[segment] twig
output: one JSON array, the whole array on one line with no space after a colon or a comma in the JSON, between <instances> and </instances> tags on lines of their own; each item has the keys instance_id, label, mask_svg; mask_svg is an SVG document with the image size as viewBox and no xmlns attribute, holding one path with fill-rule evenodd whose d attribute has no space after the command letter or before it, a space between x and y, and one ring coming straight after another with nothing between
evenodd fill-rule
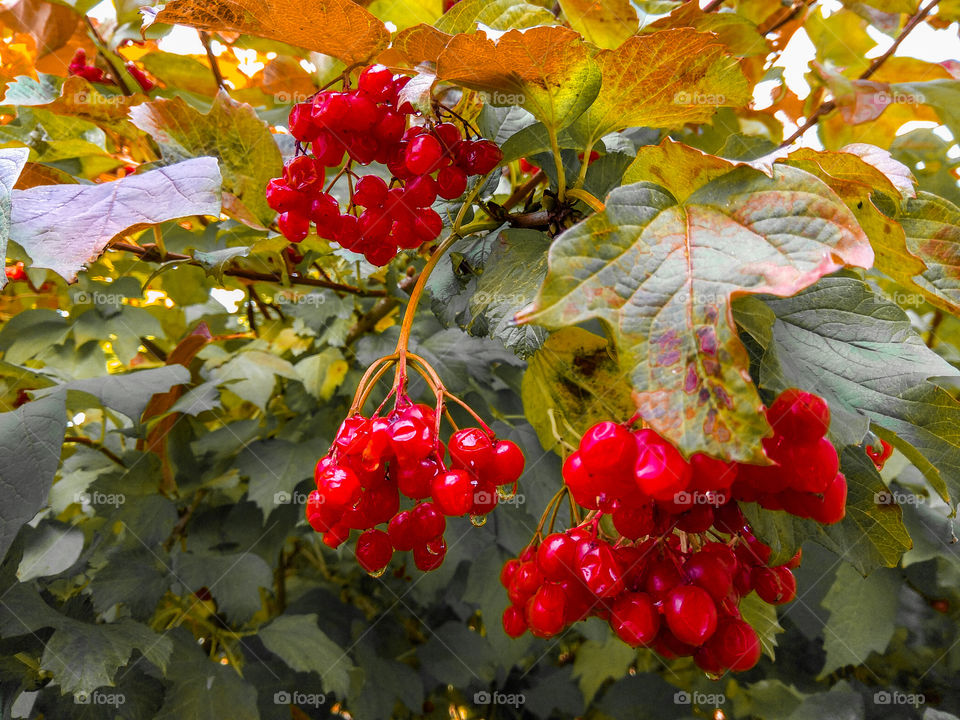
<instances>
[{"instance_id":1,"label":"twig","mask_svg":"<svg viewBox=\"0 0 960 720\"><path fill-rule=\"evenodd\" d=\"M217 57L213 52L211 47L209 34L206 31L200 30L199 35L211 67L211 71L213 75L218 88L224 91L228 91L227 87L220 69Z\"/></svg>"},{"instance_id":2,"label":"twig","mask_svg":"<svg viewBox=\"0 0 960 720\"><path fill-rule=\"evenodd\" d=\"M910 32L929 15L932 10L939 4L940 0L933 0L909 19L902 30L888 50L873 60L868 68L859 76L857 80L865 80L871 77L882 65L885 61L891 57ZM783 141L779 147L781 149L790 145L803 135L808 130L819 122L820 118L836 108L836 103L833 99L822 103L805 123L796 130L790 137Z\"/></svg>"},{"instance_id":3,"label":"twig","mask_svg":"<svg viewBox=\"0 0 960 720\"><path fill-rule=\"evenodd\" d=\"M184 535L188 524L198 507L208 492L206 489L201 489L196 492L191 503L186 509L164 544L164 549L169 552L177 540Z\"/></svg>"},{"instance_id":4,"label":"twig","mask_svg":"<svg viewBox=\"0 0 960 720\"><path fill-rule=\"evenodd\" d=\"M712 12L716 10L723 4L724 0L713 0L702 8L702 12L707 13Z\"/></svg>"},{"instance_id":5,"label":"twig","mask_svg":"<svg viewBox=\"0 0 960 720\"><path fill-rule=\"evenodd\" d=\"M108 46L89 16L85 16L85 20L88 27L92 34L105 61L109 66L118 86L126 97L133 95L123 76L121 71L115 63Z\"/></svg>"},{"instance_id":6,"label":"twig","mask_svg":"<svg viewBox=\"0 0 960 720\"><path fill-rule=\"evenodd\" d=\"M159 262L182 261L190 265L201 266L192 256L178 253L167 253L163 255L156 251L155 246L144 247L124 242L117 242L110 245L108 249L132 253L138 255L143 261ZM383 290L367 289L320 279L290 274L287 279L293 284L325 288L344 293L367 297L383 297L387 293ZM283 283L284 277L279 273L265 273L232 267L224 270L224 275L255 281Z\"/></svg>"},{"instance_id":7,"label":"twig","mask_svg":"<svg viewBox=\"0 0 960 720\"><path fill-rule=\"evenodd\" d=\"M535 188L545 180L547 176L543 170L539 169L532 177L516 189L502 205L504 210L510 210L529 195Z\"/></svg>"},{"instance_id":8,"label":"twig","mask_svg":"<svg viewBox=\"0 0 960 720\"><path fill-rule=\"evenodd\" d=\"M122 467L126 467L125 463L113 452L104 446L84 436L66 436L63 443L68 443L81 444L92 448L99 451L111 460Z\"/></svg>"}]
</instances>

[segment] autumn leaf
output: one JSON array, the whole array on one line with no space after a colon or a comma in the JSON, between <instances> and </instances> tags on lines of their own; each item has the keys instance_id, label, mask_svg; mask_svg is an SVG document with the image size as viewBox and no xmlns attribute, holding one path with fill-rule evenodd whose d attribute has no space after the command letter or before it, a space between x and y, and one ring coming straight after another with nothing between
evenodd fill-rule
<instances>
[{"instance_id":1,"label":"autumn leaf","mask_svg":"<svg viewBox=\"0 0 960 720\"><path fill-rule=\"evenodd\" d=\"M462 0L453 5L435 24L436 28L443 32L453 34L471 32L475 30L479 24L495 30L505 30L555 24L557 21L553 14L540 4L507 0Z\"/></svg>"},{"instance_id":2,"label":"autumn leaf","mask_svg":"<svg viewBox=\"0 0 960 720\"><path fill-rule=\"evenodd\" d=\"M597 2L593 0L560 0L560 6L564 15L571 27L579 32L589 41L601 48L608 49L616 48L629 37L639 30L639 21L636 10L628 0L609 0L605 2Z\"/></svg>"},{"instance_id":3,"label":"autumn leaf","mask_svg":"<svg viewBox=\"0 0 960 720\"><path fill-rule=\"evenodd\" d=\"M600 84L600 72L579 34L567 28L550 26L532 28L523 32L512 30L493 40L480 33L455 35L438 58L437 77L491 94L490 99L494 105L519 105L532 113L546 125L556 130L567 126L579 116L595 97Z\"/></svg>"},{"instance_id":4,"label":"autumn leaf","mask_svg":"<svg viewBox=\"0 0 960 720\"><path fill-rule=\"evenodd\" d=\"M267 126L249 105L232 100L225 92L217 95L210 111L204 115L180 98L144 103L131 109L130 115L134 124L152 136L160 147L164 160L170 163L201 155L211 155L219 158L223 176L224 208L243 222L255 226L268 226L276 214L266 203L264 192L267 182L280 174L282 163L281 154Z\"/></svg>"},{"instance_id":5,"label":"autumn leaf","mask_svg":"<svg viewBox=\"0 0 960 720\"><path fill-rule=\"evenodd\" d=\"M390 50L399 52L408 63L415 64L426 61L435 62L453 35L443 32L432 26L424 24L420 24L401 31L394 37Z\"/></svg>"},{"instance_id":6,"label":"autumn leaf","mask_svg":"<svg viewBox=\"0 0 960 720\"><path fill-rule=\"evenodd\" d=\"M671 128L690 122L705 122L719 106L744 106L751 98L749 87L736 59L728 55L713 35L684 28L631 37L615 50L604 50L595 57L602 71L602 85L595 101L577 121L574 128L585 140L588 148L604 135L615 130L633 126Z\"/></svg>"},{"instance_id":7,"label":"autumn leaf","mask_svg":"<svg viewBox=\"0 0 960 720\"><path fill-rule=\"evenodd\" d=\"M624 174L623 185L643 181L652 182L668 190L681 203L697 188L731 171L736 164L726 159L710 155L667 137L658 145L648 145L638 148L635 160L630 165Z\"/></svg>"},{"instance_id":8,"label":"autumn leaf","mask_svg":"<svg viewBox=\"0 0 960 720\"><path fill-rule=\"evenodd\" d=\"M517 320L555 327L573 325L595 317L603 321L615 338L624 368L630 368L636 406L649 425L688 453L703 451L744 461L764 462L759 440L769 432L755 387L749 380L747 353L737 337L730 310L730 296L754 293L790 295L846 264L869 268L874 253L852 214L823 182L799 169L777 166L773 179L749 167L738 168L705 184L680 203L669 191L651 183L638 183L613 190L606 200L606 209L565 232L551 245L547 278L534 305Z\"/></svg>"},{"instance_id":9,"label":"autumn leaf","mask_svg":"<svg viewBox=\"0 0 960 720\"><path fill-rule=\"evenodd\" d=\"M119 234L161 222L192 215L217 215L220 211L219 191L221 179L216 158L202 157L106 183L91 185L51 185L13 191L12 217L10 238L21 245L32 258L34 266L49 268L71 281L85 263L99 255L110 241Z\"/></svg>"},{"instance_id":10,"label":"autumn leaf","mask_svg":"<svg viewBox=\"0 0 960 720\"><path fill-rule=\"evenodd\" d=\"M898 219L904 230L908 247L927 265L920 277L914 279L931 303L951 313L960 312L960 208L947 200L928 193L919 193L916 199L906 201Z\"/></svg>"},{"instance_id":11,"label":"autumn leaf","mask_svg":"<svg viewBox=\"0 0 960 720\"><path fill-rule=\"evenodd\" d=\"M235 31L273 39L338 58L348 64L359 63L371 58L388 45L389 34L384 24L363 7L348 0L314 0L308 3L296 2L292 0L172 0L158 9L144 8L144 29L155 23L181 24L212 31Z\"/></svg>"}]
</instances>

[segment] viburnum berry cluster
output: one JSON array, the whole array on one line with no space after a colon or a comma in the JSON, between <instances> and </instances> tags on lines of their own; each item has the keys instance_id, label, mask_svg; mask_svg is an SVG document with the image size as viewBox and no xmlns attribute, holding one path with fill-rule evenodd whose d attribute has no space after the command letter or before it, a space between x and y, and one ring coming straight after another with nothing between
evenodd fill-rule
<instances>
[{"instance_id":1,"label":"viburnum berry cluster","mask_svg":"<svg viewBox=\"0 0 960 720\"><path fill-rule=\"evenodd\" d=\"M78 48L68 66L68 74L72 76L79 76L91 82L112 85L116 84L114 80L106 75L100 68L93 64L88 64L84 48ZM124 64L125 68L136 81L144 92L148 93L156 87L155 83L132 61L128 61Z\"/></svg>"},{"instance_id":2,"label":"viburnum berry cluster","mask_svg":"<svg viewBox=\"0 0 960 720\"><path fill-rule=\"evenodd\" d=\"M299 243L307 236L313 222L319 236L365 256L373 265L384 266L402 249L415 249L439 236L443 226L442 217L431 207L438 197L452 201L465 193L469 176L489 174L502 160L502 151L490 140L465 138L457 124L425 118L399 96L410 77L395 74L384 65L372 65L361 71L356 89L318 92L311 101L294 105L289 116L289 130L298 142L298 155L285 163L282 177L270 181L265 192L269 206L278 212L278 229L290 242ZM329 190L343 174L351 178L350 204L344 212ZM392 176L389 183L374 173L358 177L351 168L355 164L365 166L375 162L385 166ZM346 154L346 164L325 190L326 169L342 165ZM410 117L417 122L408 127Z\"/></svg>"},{"instance_id":3,"label":"viburnum berry cluster","mask_svg":"<svg viewBox=\"0 0 960 720\"><path fill-rule=\"evenodd\" d=\"M383 406L369 418L356 411L343 422L328 453L318 461L315 472L316 489L308 497L306 514L309 525L322 534L324 543L334 548L343 544L352 529L364 530L357 539L355 551L359 565L374 576L383 572L396 551L412 551L415 565L424 572L441 566L447 549L444 537L446 517L467 515L479 526L498 503L501 493L514 494L525 463L520 447L508 440L498 440L487 426L456 429L449 438L449 448L439 438L445 397L463 403L444 390L434 372L420 357L411 354L437 395L437 407L414 403L405 395L403 370L391 394L396 394L395 408L384 417L379 414ZM354 408L360 408L377 375L365 389L362 382Z\"/></svg>"},{"instance_id":4,"label":"viburnum berry cluster","mask_svg":"<svg viewBox=\"0 0 960 720\"><path fill-rule=\"evenodd\" d=\"M755 630L740 616L740 600L753 591L767 604L782 604L795 598L796 583L791 570L799 565L800 553L783 566L768 567L772 550L756 538L735 500L761 500L769 508L772 496L781 499L779 509L795 509L824 524L837 522L844 516L846 487L833 446L824 437L831 421L826 403L815 395L791 389L781 394L766 412L776 435L763 446L775 465L759 466L723 461L698 452L687 461L677 449L651 429L630 430L630 423L599 422L589 429L562 468L565 485L547 508L531 546L503 567L501 578L511 602L503 617L504 630L514 638L528 630L540 637L552 637L576 621L595 615L606 619L624 643L651 647L665 657L692 656L699 667L711 674L750 669L760 658L760 644ZM551 509L553 518L567 492L575 518L588 511L583 521L563 533L540 534ZM758 488L758 478L771 477L769 490Z\"/></svg>"}]
</instances>

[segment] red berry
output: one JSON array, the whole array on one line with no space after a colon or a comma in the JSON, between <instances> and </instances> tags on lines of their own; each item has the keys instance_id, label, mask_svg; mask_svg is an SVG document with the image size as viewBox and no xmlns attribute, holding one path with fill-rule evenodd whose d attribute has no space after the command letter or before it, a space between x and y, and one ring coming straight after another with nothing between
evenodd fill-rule
<instances>
[{"instance_id":1,"label":"red berry","mask_svg":"<svg viewBox=\"0 0 960 720\"><path fill-rule=\"evenodd\" d=\"M649 564L643 589L657 600L665 598L669 592L679 585L683 579L676 565L670 559L665 558L655 560Z\"/></svg>"},{"instance_id":2,"label":"red berry","mask_svg":"<svg viewBox=\"0 0 960 720\"><path fill-rule=\"evenodd\" d=\"M526 632L527 628L527 624L522 611L516 607L511 605L504 610L502 621L504 630L509 637L514 638L518 638Z\"/></svg>"},{"instance_id":3,"label":"red berry","mask_svg":"<svg viewBox=\"0 0 960 720\"><path fill-rule=\"evenodd\" d=\"M452 200L458 198L465 192L467 185L467 173L458 166L451 165L441 169L437 176L437 194L444 199Z\"/></svg>"},{"instance_id":4,"label":"red berry","mask_svg":"<svg viewBox=\"0 0 960 720\"><path fill-rule=\"evenodd\" d=\"M718 602L723 600L733 588L733 578L724 560L718 556L700 552L690 556L684 565L683 571L688 582L704 589Z\"/></svg>"},{"instance_id":5,"label":"red berry","mask_svg":"<svg viewBox=\"0 0 960 720\"><path fill-rule=\"evenodd\" d=\"M440 468L436 460L428 457L423 459L416 463L402 465L395 471L391 467L391 472L394 476L399 490L408 497L416 500L428 498L431 493L431 482L438 473Z\"/></svg>"},{"instance_id":6,"label":"red berry","mask_svg":"<svg viewBox=\"0 0 960 720\"><path fill-rule=\"evenodd\" d=\"M474 490L469 473L463 470L455 469L440 474L433 479L431 486L431 495L438 508L447 516L460 516L469 513L474 503Z\"/></svg>"},{"instance_id":7,"label":"red berry","mask_svg":"<svg viewBox=\"0 0 960 720\"><path fill-rule=\"evenodd\" d=\"M410 140L405 153L405 163L408 170L415 175L421 175L429 173L438 168L444 151L437 139L431 135L419 134Z\"/></svg>"},{"instance_id":8,"label":"red berry","mask_svg":"<svg viewBox=\"0 0 960 720\"><path fill-rule=\"evenodd\" d=\"M326 193L319 193L313 196L310 207L310 220L318 225L318 234L323 232L323 236L329 238L334 234L335 228L339 226L340 208L339 204L334 197Z\"/></svg>"},{"instance_id":9,"label":"red berry","mask_svg":"<svg viewBox=\"0 0 960 720\"><path fill-rule=\"evenodd\" d=\"M530 561L521 563L511 580L508 589L508 596L513 604L517 605L521 605L535 593L542 583L543 579L541 574L535 563Z\"/></svg>"},{"instance_id":10,"label":"red berry","mask_svg":"<svg viewBox=\"0 0 960 720\"><path fill-rule=\"evenodd\" d=\"M317 487L326 504L336 508L344 508L354 505L360 497L361 487L359 480L354 472L341 466L332 466L324 470L316 476Z\"/></svg>"},{"instance_id":11,"label":"red berry","mask_svg":"<svg viewBox=\"0 0 960 720\"><path fill-rule=\"evenodd\" d=\"M757 634L751 626L740 618L726 617L719 621L716 631L708 644L709 649L713 652L718 662L723 666L735 671L745 671L754 667L759 660L762 650Z\"/></svg>"},{"instance_id":12,"label":"red berry","mask_svg":"<svg viewBox=\"0 0 960 720\"><path fill-rule=\"evenodd\" d=\"M417 543L415 523L411 511L402 511L393 516L389 522L387 531L393 546L396 550L405 551L412 550Z\"/></svg>"},{"instance_id":13,"label":"red berry","mask_svg":"<svg viewBox=\"0 0 960 720\"><path fill-rule=\"evenodd\" d=\"M331 131L320 129L317 133L312 143L312 150L318 161L326 167L335 167L341 165L346 147L341 137Z\"/></svg>"},{"instance_id":14,"label":"red berry","mask_svg":"<svg viewBox=\"0 0 960 720\"><path fill-rule=\"evenodd\" d=\"M648 503L637 507L619 507L612 512L612 520L615 528L623 536L635 540L652 534L655 527L653 505Z\"/></svg>"},{"instance_id":15,"label":"red berry","mask_svg":"<svg viewBox=\"0 0 960 720\"><path fill-rule=\"evenodd\" d=\"M433 133L437 138L445 151L449 152L456 144L462 140L462 135L460 130L455 124L443 122L436 125L433 129Z\"/></svg>"},{"instance_id":16,"label":"red berry","mask_svg":"<svg viewBox=\"0 0 960 720\"><path fill-rule=\"evenodd\" d=\"M847 484L843 473L838 473L823 495L823 499L814 503L812 516L814 520L826 525L833 524L842 520L845 515L845 510L847 494Z\"/></svg>"},{"instance_id":17,"label":"red berry","mask_svg":"<svg viewBox=\"0 0 960 720\"><path fill-rule=\"evenodd\" d=\"M489 467L494 457L492 440L488 434L479 428L463 428L454 433L450 438L449 448L454 467L468 468L478 473L482 472Z\"/></svg>"},{"instance_id":18,"label":"red berry","mask_svg":"<svg viewBox=\"0 0 960 720\"><path fill-rule=\"evenodd\" d=\"M536 561L541 572L547 580L558 581L571 577L576 571L575 557L577 542L566 533L552 533L544 538L537 550Z\"/></svg>"},{"instance_id":19,"label":"red berry","mask_svg":"<svg viewBox=\"0 0 960 720\"><path fill-rule=\"evenodd\" d=\"M878 470L882 470L887 459L891 457L893 453L893 448L889 443L880 438L880 447L866 445L866 454L874 463Z\"/></svg>"},{"instance_id":20,"label":"red berry","mask_svg":"<svg viewBox=\"0 0 960 720\"><path fill-rule=\"evenodd\" d=\"M434 428L422 420L412 417L402 417L394 422L390 427L390 441L395 455L402 465L419 461L428 457L435 448Z\"/></svg>"},{"instance_id":21,"label":"red berry","mask_svg":"<svg viewBox=\"0 0 960 720\"><path fill-rule=\"evenodd\" d=\"M436 199L437 193L437 183L433 178L428 175L420 175L407 182L404 192L404 201L407 206L413 208L425 208L431 206Z\"/></svg>"},{"instance_id":22,"label":"red berry","mask_svg":"<svg viewBox=\"0 0 960 720\"><path fill-rule=\"evenodd\" d=\"M761 567L753 569L753 586L760 598L769 604L775 605L784 604L794 599L796 595L796 580L790 569L782 566L773 568Z\"/></svg>"},{"instance_id":23,"label":"red berry","mask_svg":"<svg viewBox=\"0 0 960 720\"><path fill-rule=\"evenodd\" d=\"M643 429L635 434L639 453L636 461L635 472L637 486L645 494L659 500L670 501L680 492L686 489L689 484L692 473L691 467L674 447L651 429Z\"/></svg>"},{"instance_id":24,"label":"red berry","mask_svg":"<svg viewBox=\"0 0 960 720\"><path fill-rule=\"evenodd\" d=\"M668 626L677 639L692 646L699 646L709 639L716 629L718 616L715 602L705 590L697 586L685 585L674 588L668 595L664 604L664 614Z\"/></svg>"},{"instance_id":25,"label":"red berry","mask_svg":"<svg viewBox=\"0 0 960 720\"><path fill-rule=\"evenodd\" d=\"M386 110L382 114L376 126L373 131L374 135L379 142L390 148L399 143L403 134L406 123L405 117L391 110Z\"/></svg>"},{"instance_id":26,"label":"red berry","mask_svg":"<svg viewBox=\"0 0 960 720\"><path fill-rule=\"evenodd\" d=\"M318 163L315 159L306 155L301 155L291 159L285 163L283 170L283 179L289 187L302 192L309 192L323 185L325 177L323 166Z\"/></svg>"},{"instance_id":27,"label":"red berry","mask_svg":"<svg viewBox=\"0 0 960 720\"><path fill-rule=\"evenodd\" d=\"M507 485L515 483L522 475L525 463L525 458L520 448L513 442L509 440L500 440L493 445L492 452L492 460L488 469L491 481L498 485Z\"/></svg>"},{"instance_id":28,"label":"red berry","mask_svg":"<svg viewBox=\"0 0 960 720\"><path fill-rule=\"evenodd\" d=\"M466 156L466 170L473 175L484 175L493 170L503 160L503 154L499 147L491 141L488 140L474 141L470 146Z\"/></svg>"},{"instance_id":29,"label":"red berry","mask_svg":"<svg viewBox=\"0 0 960 720\"><path fill-rule=\"evenodd\" d=\"M660 619L651 597L645 593L626 593L618 597L613 606L610 621L611 627L621 640L632 647L650 644L657 635L660 625Z\"/></svg>"},{"instance_id":30,"label":"red berry","mask_svg":"<svg viewBox=\"0 0 960 720\"><path fill-rule=\"evenodd\" d=\"M310 225L310 219L306 215L291 211L280 214L277 219L278 228L282 235L291 242L298 243L302 241L309 233Z\"/></svg>"},{"instance_id":31,"label":"red berry","mask_svg":"<svg viewBox=\"0 0 960 720\"><path fill-rule=\"evenodd\" d=\"M390 538L386 532L376 529L369 529L362 533L357 540L355 551L358 562L368 573L379 573L388 565L393 553L393 547Z\"/></svg>"},{"instance_id":32,"label":"red berry","mask_svg":"<svg viewBox=\"0 0 960 720\"><path fill-rule=\"evenodd\" d=\"M310 208L310 197L288 186L282 178L274 178L268 182L265 191L265 195L268 205L274 210L281 213L290 212L306 213Z\"/></svg>"},{"instance_id":33,"label":"red berry","mask_svg":"<svg viewBox=\"0 0 960 720\"><path fill-rule=\"evenodd\" d=\"M830 412L827 403L817 395L792 388L784 391L776 398L766 413L767 419L776 434L801 442L811 442L825 436L830 424Z\"/></svg>"},{"instance_id":34,"label":"red berry","mask_svg":"<svg viewBox=\"0 0 960 720\"><path fill-rule=\"evenodd\" d=\"M446 527L446 521L444 516L433 503L420 503L411 511L415 525L416 538L422 545L442 536Z\"/></svg>"},{"instance_id":35,"label":"red berry","mask_svg":"<svg viewBox=\"0 0 960 720\"><path fill-rule=\"evenodd\" d=\"M563 629L565 623L566 601L565 594L560 586L552 583L546 583L540 587L528 602L526 610L527 619L531 633L536 636L546 638L554 636Z\"/></svg>"},{"instance_id":36,"label":"red berry","mask_svg":"<svg viewBox=\"0 0 960 720\"><path fill-rule=\"evenodd\" d=\"M521 562L518 558L512 558L505 563L501 570L500 579L501 584L507 589L520 566Z\"/></svg>"},{"instance_id":37,"label":"red berry","mask_svg":"<svg viewBox=\"0 0 960 720\"><path fill-rule=\"evenodd\" d=\"M579 451L583 461L589 468L592 473L600 474L611 473L629 473L636 463L638 451L637 443L631 432L619 424L607 421L595 424L582 437L579 444Z\"/></svg>"},{"instance_id":38,"label":"red berry","mask_svg":"<svg viewBox=\"0 0 960 720\"><path fill-rule=\"evenodd\" d=\"M314 121L312 114L312 105L308 103L299 103L294 105L290 112L288 122L288 128L291 134L298 140L302 142L312 142L315 138L320 129Z\"/></svg>"},{"instance_id":39,"label":"red berry","mask_svg":"<svg viewBox=\"0 0 960 720\"><path fill-rule=\"evenodd\" d=\"M414 234L422 242L428 242L439 236L443 226L443 221L440 215L434 209L422 209L418 214L414 223Z\"/></svg>"},{"instance_id":40,"label":"red berry","mask_svg":"<svg viewBox=\"0 0 960 720\"><path fill-rule=\"evenodd\" d=\"M381 64L375 64L365 68L360 74L358 81L358 88L366 94L373 102L382 102L393 92L393 72Z\"/></svg>"},{"instance_id":41,"label":"red berry","mask_svg":"<svg viewBox=\"0 0 960 720\"><path fill-rule=\"evenodd\" d=\"M433 570L439 567L443 562L447 549L444 539L441 537L429 543L414 548L413 553L415 564L418 569L425 572Z\"/></svg>"},{"instance_id":42,"label":"red berry","mask_svg":"<svg viewBox=\"0 0 960 720\"><path fill-rule=\"evenodd\" d=\"M365 175L357 181L352 198L354 204L367 208L377 208L382 207L387 197L388 187L384 180L374 175Z\"/></svg>"},{"instance_id":43,"label":"red berry","mask_svg":"<svg viewBox=\"0 0 960 720\"><path fill-rule=\"evenodd\" d=\"M597 499L597 490L594 479L585 465L578 451L568 456L562 467L562 474L565 482L577 504L590 510L598 510Z\"/></svg>"},{"instance_id":44,"label":"red berry","mask_svg":"<svg viewBox=\"0 0 960 720\"><path fill-rule=\"evenodd\" d=\"M624 591L623 574L618 562L609 544L603 541L591 540L584 540L577 547L576 563L580 578L596 597L613 597Z\"/></svg>"}]
</instances>

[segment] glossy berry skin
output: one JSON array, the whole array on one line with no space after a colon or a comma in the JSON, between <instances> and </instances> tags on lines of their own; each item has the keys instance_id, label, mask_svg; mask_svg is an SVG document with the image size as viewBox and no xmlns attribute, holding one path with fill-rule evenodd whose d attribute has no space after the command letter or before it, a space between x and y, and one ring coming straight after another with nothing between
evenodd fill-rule
<instances>
[{"instance_id":1,"label":"glossy berry skin","mask_svg":"<svg viewBox=\"0 0 960 720\"><path fill-rule=\"evenodd\" d=\"M411 511L404 511L398 513L391 518L388 525L388 534L394 549L400 551L410 551L417 544L418 539L413 515Z\"/></svg>"},{"instance_id":2,"label":"glossy berry skin","mask_svg":"<svg viewBox=\"0 0 960 720\"><path fill-rule=\"evenodd\" d=\"M465 192L468 182L467 173L460 168L452 165L442 168L439 172L437 178L437 194L444 199L452 200L458 198Z\"/></svg>"},{"instance_id":3,"label":"glossy berry skin","mask_svg":"<svg viewBox=\"0 0 960 720\"><path fill-rule=\"evenodd\" d=\"M677 639L692 646L699 646L709 639L716 629L718 618L716 604L709 594L699 586L683 585L673 589L668 595L664 604L664 615L670 630Z\"/></svg>"},{"instance_id":4,"label":"glossy berry skin","mask_svg":"<svg viewBox=\"0 0 960 720\"><path fill-rule=\"evenodd\" d=\"M442 536L446 527L446 521L444 516L433 503L421 503L411 511L415 524L415 536L421 545Z\"/></svg>"},{"instance_id":5,"label":"glossy berry skin","mask_svg":"<svg viewBox=\"0 0 960 720\"><path fill-rule=\"evenodd\" d=\"M417 136L410 140L405 153L405 163L408 170L414 175L423 175L438 169L439 163L444 151L439 142L435 137L423 134Z\"/></svg>"},{"instance_id":6,"label":"glossy berry skin","mask_svg":"<svg viewBox=\"0 0 960 720\"><path fill-rule=\"evenodd\" d=\"M499 485L510 485L518 481L524 471L525 461L523 453L517 444L509 440L500 440L493 445L492 452L492 458L487 471L492 481Z\"/></svg>"},{"instance_id":7,"label":"glossy berry skin","mask_svg":"<svg viewBox=\"0 0 960 720\"><path fill-rule=\"evenodd\" d=\"M784 604L793 600L796 596L796 580L790 569L781 566L773 568L762 567L754 570L753 581L754 588L762 600L772 605Z\"/></svg>"},{"instance_id":8,"label":"glossy berry skin","mask_svg":"<svg viewBox=\"0 0 960 720\"><path fill-rule=\"evenodd\" d=\"M827 403L817 395L796 389L788 389L781 393L766 412L767 419L775 433L802 442L811 442L823 437L830 426L830 412Z\"/></svg>"},{"instance_id":9,"label":"glossy berry skin","mask_svg":"<svg viewBox=\"0 0 960 720\"><path fill-rule=\"evenodd\" d=\"M619 638L631 647L636 647L652 643L660 628L660 617L650 596L644 593L627 593L620 596L613 605L610 621L610 625Z\"/></svg>"},{"instance_id":10,"label":"glossy berry skin","mask_svg":"<svg viewBox=\"0 0 960 720\"><path fill-rule=\"evenodd\" d=\"M360 498L361 488L359 480L354 472L344 467L334 466L323 471L316 477L317 489L323 497L326 504L336 508L344 508L353 505Z\"/></svg>"},{"instance_id":11,"label":"glossy berry skin","mask_svg":"<svg viewBox=\"0 0 960 720\"><path fill-rule=\"evenodd\" d=\"M733 578L723 559L719 556L700 553L696 553L687 560L683 568L683 573L688 582L704 589L718 602L724 599L733 588Z\"/></svg>"},{"instance_id":12,"label":"glossy berry skin","mask_svg":"<svg viewBox=\"0 0 960 720\"><path fill-rule=\"evenodd\" d=\"M636 482L641 492L657 500L670 501L679 493L688 487L692 474L691 467L677 450L653 431L645 428L635 435L638 448L638 455L635 467Z\"/></svg>"},{"instance_id":13,"label":"glossy berry skin","mask_svg":"<svg viewBox=\"0 0 960 720\"><path fill-rule=\"evenodd\" d=\"M536 592L529 600L526 607L526 617L531 633L539 637L549 638L555 635L565 626L566 595L559 585L547 583L539 587Z\"/></svg>"},{"instance_id":14,"label":"glossy berry skin","mask_svg":"<svg viewBox=\"0 0 960 720\"><path fill-rule=\"evenodd\" d=\"M484 471L491 463L493 459L493 443L488 435L479 428L464 428L454 433L450 438L449 449L454 465L463 468L467 468L479 473Z\"/></svg>"},{"instance_id":15,"label":"glossy berry skin","mask_svg":"<svg viewBox=\"0 0 960 720\"><path fill-rule=\"evenodd\" d=\"M577 542L566 533L552 533L544 538L537 550L536 559L537 565L545 578L552 581L558 581L573 577L577 570L576 559Z\"/></svg>"},{"instance_id":16,"label":"glossy berry skin","mask_svg":"<svg viewBox=\"0 0 960 720\"><path fill-rule=\"evenodd\" d=\"M637 444L632 434L624 426L611 422L601 422L593 426L584 434L579 444L579 452L584 463L595 473L628 473L636 463L638 451Z\"/></svg>"},{"instance_id":17,"label":"glossy berry skin","mask_svg":"<svg viewBox=\"0 0 960 720\"><path fill-rule=\"evenodd\" d=\"M589 540L585 540L578 544L576 558L576 563L580 578L591 592L598 597L614 597L623 591L624 587L622 571L616 558L608 544Z\"/></svg>"},{"instance_id":18,"label":"glossy berry skin","mask_svg":"<svg viewBox=\"0 0 960 720\"><path fill-rule=\"evenodd\" d=\"M880 439L880 443L879 447L871 445L867 445L866 449L866 453L876 466L878 470L882 470L886 461L893 455L893 448L889 443L884 440Z\"/></svg>"},{"instance_id":19,"label":"glossy berry skin","mask_svg":"<svg viewBox=\"0 0 960 720\"><path fill-rule=\"evenodd\" d=\"M382 530L370 529L362 533L358 538L355 551L358 563L369 573L377 573L383 570L389 563L393 553L393 546L388 534Z\"/></svg>"},{"instance_id":20,"label":"glossy berry skin","mask_svg":"<svg viewBox=\"0 0 960 720\"><path fill-rule=\"evenodd\" d=\"M427 572L435 569L442 565L447 549L445 541L441 537L427 544L415 547L413 551L415 566L422 571Z\"/></svg>"},{"instance_id":21,"label":"glossy berry skin","mask_svg":"<svg viewBox=\"0 0 960 720\"><path fill-rule=\"evenodd\" d=\"M431 486L431 494L435 504L446 516L459 516L467 514L473 506L474 500L474 489L469 474L463 470L454 469L437 475L433 480Z\"/></svg>"},{"instance_id":22,"label":"glossy berry skin","mask_svg":"<svg viewBox=\"0 0 960 720\"><path fill-rule=\"evenodd\" d=\"M491 141L487 140L480 140L472 143L467 154L466 161L467 168L471 174L480 175L484 175L493 170L503 160L503 154L499 147Z\"/></svg>"},{"instance_id":23,"label":"glossy berry skin","mask_svg":"<svg viewBox=\"0 0 960 720\"><path fill-rule=\"evenodd\" d=\"M709 649L713 652L718 662L724 667L734 671L745 671L754 667L760 659L762 649L757 634L751 626L739 618L727 617L719 622L716 631L708 644Z\"/></svg>"},{"instance_id":24,"label":"glossy berry skin","mask_svg":"<svg viewBox=\"0 0 960 720\"><path fill-rule=\"evenodd\" d=\"M506 608L503 614L502 622L505 633L512 638L517 638L524 634L528 627L523 612L516 607L511 605Z\"/></svg>"}]
</instances>

